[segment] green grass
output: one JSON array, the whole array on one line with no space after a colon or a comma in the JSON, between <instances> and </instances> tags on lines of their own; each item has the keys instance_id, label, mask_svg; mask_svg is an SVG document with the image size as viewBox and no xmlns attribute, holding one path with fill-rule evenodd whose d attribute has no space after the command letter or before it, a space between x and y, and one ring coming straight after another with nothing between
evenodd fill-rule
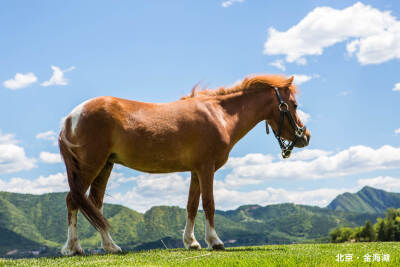
<instances>
[{"instance_id":1,"label":"green grass","mask_svg":"<svg viewBox=\"0 0 400 267\"><path fill-rule=\"evenodd\" d=\"M115 254L46 258L30 259L8 260L0 259L0 266L216 266L220 267L225 266L383 266L400 266L400 243L388 242L383 243L360 243L328 244L308 244L276 245L230 248L225 251L209 251L205 249L198 251L189 251L181 249L161 250L156 250L119 254ZM390 262L364 262L364 254L390 254ZM354 259L350 262L337 262L336 258L338 254L352 254Z\"/></svg>"}]
</instances>

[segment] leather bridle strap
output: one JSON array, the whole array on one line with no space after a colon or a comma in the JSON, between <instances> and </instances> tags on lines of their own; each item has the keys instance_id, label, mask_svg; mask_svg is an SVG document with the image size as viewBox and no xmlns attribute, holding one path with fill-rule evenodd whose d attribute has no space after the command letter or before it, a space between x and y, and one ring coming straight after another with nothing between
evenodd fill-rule
<instances>
[{"instance_id":1,"label":"leather bridle strap","mask_svg":"<svg viewBox=\"0 0 400 267\"><path fill-rule=\"evenodd\" d=\"M277 87L273 87L276 93L279 103L280 118L279 125L277 131L273 130L275 136L279 144L282 151L282 158L286 158L290 157L292 151L298 139L303 138L306 130L306 126L299 127L292 117L288 104L284 101ZM295 137L291 142L286 140L280 136L284 121L285 115L288 119L291 125L295 132Z\"/></svg>"}]
</instances>

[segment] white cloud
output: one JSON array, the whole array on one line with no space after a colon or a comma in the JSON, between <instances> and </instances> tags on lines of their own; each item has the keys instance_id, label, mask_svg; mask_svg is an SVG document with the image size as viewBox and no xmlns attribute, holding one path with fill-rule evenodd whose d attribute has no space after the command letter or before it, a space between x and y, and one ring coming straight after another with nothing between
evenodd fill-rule
<instances>
[{"instance_id":1,"label":"white cloud","mask_svg":"<svg viewBox=\"0 0 400 267\"><path fill-rule=\"evenodd\" d=\"M400 91L400 83L396 83L393 89L391 90L396 91Z\"/></svg>"},{"instance_id":2,"label":"white cloud","mask_svg":"<svg viewBox=\"0 0 400 267\"><path fill-rule=\"evenodd\" d=\"M50 80L46 81L40 84L43 86L60 85L67 85L68 83L68 81L64 76L65 73L71 71L75 69L75 67L73 66L65 70L61 70L59 67L55 66L51 66L52 70L53 70L53 74Z\"/></svg>"},{"instance_id":3,"label":"white cloud","mask_svg":"<svg viewBox=\"0 0 400 267\"><path fill-rule=\"evenodd\" d=\"M337 95L342 96L347 96L352 93L350 92L352 91L346 90L339 92L339 94Z\"/></svg>"},{"instance_id":4,"label":"white cloud","mask_svg":"<svg viewBox=\"0 0 400 267\"><path fill-rule=\"evenodd\" d=\"M137 177L124 177L126 176L122 173L114 171L113 170L110 176L109 181L107 188L111 190L119 187L120 186L125 183L137 181Z\"/></svg>"},{"instance_id":5,"label":"white cloud","mask_svg":"<svg viewBox=\"0 0 400 267\"><path fill-rule=\"evenodd\" d=\"M37 81L37 77L32 73L28 73L24 74L20 73L16 73L14 79L7 80L3 82L3 86L6 88L13 90L24 88L29 86Z\"/></svg>"},{"instance_id":6,"label":"white cloud","mask_svg":"<svg viewBox=\"0 0 400 267\"><path fill-rule=\"evenodd\" d=\"M361 179L358 180L358 185L361 187L365 186L369 186L381 189L388 191L396 191L396 192L400 191L400 178L396 178L388 176L384 177L383 176L379 176L375 178Z\"/></svg>"},{"instance_id":7,"label":"white cloud","mask_svg":"<svg viewBox=\"0 0 400 267\"><path fill-rule=\"evenodd\" d=\"M300 118L300 120L304 123L302 124L306 124L309 120L311 116L311 115L299 109L298 108L297 113Z\"/></svg>"},{"instance_id":8,"label":"white cloud","mask_svg":"<svg viewBox=\"0 0 400 267\"><path fill-rule=\"evenodd\" d=\"M257 154L249 154L242 157L231 157L224 168L231 171L224 180L216 180L214 189L217 209L232 209L245 204L259 204L263 205L286 202L293 202L299 204L326 206L337 195L344 192L354 192L360 189L363 184L359 182L359 186L352 188L340 188L336 189L326 188L307 190L288 190L280 188L272 188L268 187L246 192L234 189L247 185L255 185L263 183L266 179L310 179L341 176L351 174L357 174L373 170L395 168L399 167L400 155L400 149L386 146L376 149L369 148L364 146L357 146L335 153L328 151L314 149L305 149L294 153L289 161L279 161L271 155ZM185 208L190 180L178 174L156 175L144 174L131 179L137 181L137 186L127 193L118 193L109 200L115 203L124 203L135 210L144 211L155 205L177 205Z\"/></svg>"},{"instance_id":9,"label":"white cloud","mask_svg":"<svg viewBox=\"0 0 400 267\"><path fill-rule=\"evenodd\" d=\"M228 188L216 188L215 193L216 208L224 210L230 209L234 209L242 205L251 204L258 204L263 206L271 204L284 203L292 203L310 205L324 207L330 203L337 195L346 192L356 192L355 188L345 188L339 189L323 188L312 190L298 191L267 187L268 188L246 192L226 189Z\"/></svg>"},{"instance_id":10,"label":"white cloud","mask_svg":"<svg viewBox=\"0 0 400 267\"><path fill-rule=\"evenodd\" d=\"M395 130L395 134L398 135L396 134L400 134L400 128L399 128Z\"/></svg>"},{"instance_id":11,"label":"white cloud","mask_svg":"<svg viewBox=\"0 0 400 267\"><path fill-rule=\"evenodd\" d=\"M34 180L25 179L21 178L12 178L8 181L4 181L0 178L0 191L6 191L10 192L21 193L40 194L54 192L64 192L69 190L68 182L67 181L67 177L65 173L58 173L53 175L45 176L41 176Z\"/></svg>"},{"instance_id":12,"label":"white cloud","mask_svg":"<svg viewBox=\"0 0 400 267\"><path fill-rule=\"evenodd\" d=\"M355 192L358 188L344 188L336 189L326 188L296 191L269 187L246 192L235 190L231 188L253 183L247 179L238 184L231 184L230 181L220 181L216 180L214 187L214 193L216 208L223 210L234 209L242 205L249 204L257 204L264 205L287 202L310 205L325 206L334 198L339 194L345 192ZM178 206L184 208L186 207L189 188L190 178L184 178L178 173L161 175L145 174L136 177L136 181L137 185L126 193L106 193L106 202L122 204L140 212L144 212L153 206L160 205ZM202 208L200 201L200 209Z\"/></svg>"},{"instance_id":13,"label":"white cloud","mask_svg":"<svg viewBox=\"0 0 400 267\"><path fill-rule=\"evenodd\" d=\"M232 4L236 2L241 3L239 2L244 2L244 0L229 0L222 2L221 6L225 8L226 8L232 5Z\"/></svg>"},{"instance_id":14,"label":"white cloud","mask_svg":"<svg viewBox=\"0 0 400 267\"><path fill-rule=\"evenodd\" d=\"M61 155L59 153L55 153L45 152L45 151L40 153L40 160L45 163L60 163L62 162Z\"/></svg>"},{"instance_id":15,"label":"white cloud","mask_svg":"<svg viewBox=\"0 0 400 267\"><path fill-rule=\"evenodd\" d=\"M14 136L10 134L3 135L0 131L0 173L10 173L19 171L24 170L28 170L36 167L35 163L35 159L27 157L23 148L16 144L19 142L14 138Z\"/></svg>"},{"instance_id":16,"label":"white cloud","mask_svg":"<svg viewBox=\"0 0 400 267\"><path fill-rule=\"evenodd\" d=\"M286 69L286 65L285 67L283 60L281 59L279 59L275 61L270 63L270 65L275 67L283 71L287 70Z\"/></svg>"},{"instance_id":17,"label":"white cloud","mask_svg":"<svg viewBox=\"0 0 400 267\"><path fill-rule=\"evenodd\" d=\"M227 162L222 168L224 169L233 168L236 166L241 165L241 166L245 165L266 164L271 164L274 158L272 155L267 155L259 153L254 153L256 154L248 154L242 157L230 157Z\"/></svg>"},{"instance_id":18,"label":"white cloud","mask_svg":"<svg viewBox=\"0 0 400 267\"><path fill-rule=\"evenodd\" d=\"M316 149L303 149L299 151L292 153L291 158L290 156L289 160L309 160L319 158L324 156L328 156L333 153L331 151L327 151Z\"/></svg>"},{"instance_id":19,"label":"white cloud","mask_svg":"<svg viewBox=\"0 0 400 267\"><path fill-rule=\"evenodd\" d=\"M364 173L371 171L400 168L400 148L385 145L377 149L364 146L354 146L334 154L327 153L311 160L280 160L267 163L248 162L242 163L239 157L235 159L236 165L231 165L232 171L226 176L226 180L258 179L264 181L272 179L321 179ZM249 155L244 156L249 158Z\"/></svg>"},{"instance_id":20,"label":"white cloud","mask_svg":"<svg viewBox=\"0 0 400 267\"><path fill-rule=\"evenodd\" d=\"M313 78L313 76L306 75L300 74L293 74L294 78L294 83L298 85L302 84L306 82L307 82Z\"/></svg>"},{"instance_id":21,"label":"white cloud","mask_svg":"<svg viewBox=\"0 0 400 267\"><path fill-rule=\"evenodd\" d=\"M53 131L50 130L45 132L39 133L36 135L36 139L40 139L45 140L52 141L53 145L57 145L57 134Z\"/></svg>"},{"instance_id":22,"label":"white cloud","mask_svg":"<svg viewBox=\"0 0 400 267\"><path fill-rule=\"evenodd\" d=\"M50 130L50 131L40 133L39 132L36 136L37 139L41 139L45 140L54 141L58 138L56 138L56 134L55 132Z\"/></svg>"},{"instance_id":23,"label":"white cloud","mask_svg":"<svg viewBox=\"0 0 400 267\"><path fill-rule=\"evenodd\" d=\"M376 64L400 57L400 22L387 11L381 11L363 3L357 2L353 6L340 10L329 7L318 7L309 13L297 24L286 31L280 32L273 27L269 28L267 40L264 45L264 53L270 55L286 55L286 62L296 62L302 64L306 62L305 56L316 55L323 55L323 49L348 40L347 49L348 55L355 55L361 64Z\"/></svg>"},{"instance_id":24,"label":"white cloud","mask_svg":"<svg viewBox=\"0 0 400 267\"><path fill-rule=\"evenodd\" d=\"M190 178L184 178L180 175L176 173L172 173L168 174L143 174L136 177L135 178L136 185L132 189L125 193L117 192L119 193L107 193L106 198L107 202L122 204L141 212L145 211L153 206L160 205L167 205L184 207L186 206L187 196L189 188Z\"/></svg>"}]
</instances>

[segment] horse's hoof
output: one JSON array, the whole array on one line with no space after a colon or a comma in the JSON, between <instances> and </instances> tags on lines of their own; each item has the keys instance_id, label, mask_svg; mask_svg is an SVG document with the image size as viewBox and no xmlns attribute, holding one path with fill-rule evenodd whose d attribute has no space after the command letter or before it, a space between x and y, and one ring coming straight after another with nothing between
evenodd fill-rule
<instances>
[{"instance_id":1,"label":"horse's hoof","mask_svg":"<svg viewBox=\"0 0 400 267\"><path fill-rule=\"evenodd\" d=\"M215 244L217 245L213 245L212 248L214 250L225 250L224 245L222 244Z\"/></svg>"},{"instance_id":2,"label":"horse's hoof","mask_svg":"<svg viewBox=\"0 0 400 267\"><path fill-rule=\"evenodd\" d=\"M78 251L80 250L76 251L75 251L70 255L75 256L81 256L85 255L84 251L82 250Z\"/></svg>"},{"instance_id":3,"label":"horse's hoof","mask_svg":"<svg viewBox=\"0 0 400 267\"><path fill-rule=\"evenodd\" d=\"M192 250L200 250L201 249L201 245L197 243L197 244L192 245L187 249Z\"/></svg>"},{"instance_id":4,"label":"horse's hoof","mask_svg":"<svg viewBox=\"0 0 400 267\"><path fill-rule=\"evenodd\" d=\"M112 246L108 246L104 247L104 250L108 253L116 254L121 253L122 253L122 250L118 245L114 244L110 245Z\"/></svg>"}]
</instances>

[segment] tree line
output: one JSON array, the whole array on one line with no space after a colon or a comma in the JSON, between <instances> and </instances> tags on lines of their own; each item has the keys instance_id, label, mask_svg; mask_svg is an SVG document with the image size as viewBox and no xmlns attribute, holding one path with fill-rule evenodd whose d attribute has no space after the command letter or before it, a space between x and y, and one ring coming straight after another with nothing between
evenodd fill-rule
<instances>
[{"instance_id":1,"label":"tree line","mask_svg":"<svg viewBox=\"0 0 400 267\"><path fill-rule=\"evenodd\" d=\"M350 241L359 242L387 241L400 241L400 209L395 209L391 208L386 211L384 218L378 218L376 223L373 225L368 219L364 226L357 227L353 228L347 227L339 227L332 230L329 235L330 237L330 241L334 243L338 243Z\"/></svg>"}]
</instances>

